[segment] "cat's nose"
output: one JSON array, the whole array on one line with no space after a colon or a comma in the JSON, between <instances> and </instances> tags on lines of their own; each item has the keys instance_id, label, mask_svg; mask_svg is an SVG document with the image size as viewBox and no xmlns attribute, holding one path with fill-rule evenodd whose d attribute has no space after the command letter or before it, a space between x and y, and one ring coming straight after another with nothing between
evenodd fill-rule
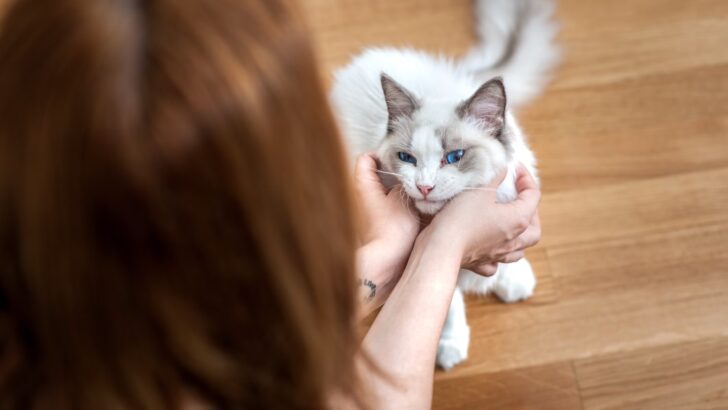
<instances>
[{"instance_id":1,"label":"cat's nose","mask_svg":"<svg viewBox=\"0 0 728 410\"><path fill-rule=\"evenodd\" d=\"M421 185L417 185L417 187L424 197L426 198L429 193L431 192L434 187L433 186Z\"/></svg>"}]
</instances>

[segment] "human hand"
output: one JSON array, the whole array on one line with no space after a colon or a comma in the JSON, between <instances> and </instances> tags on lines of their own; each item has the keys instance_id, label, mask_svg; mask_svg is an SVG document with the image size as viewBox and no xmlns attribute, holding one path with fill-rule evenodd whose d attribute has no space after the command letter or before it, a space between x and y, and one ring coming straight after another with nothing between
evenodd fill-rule
<instances>
[{"instance_id":1,"label":"human hand","mask_svg":"<svg viewBox=\"0 0 728 410\"><path fill-rule=\"evenodd\" d=\"M523 258L525 249L536 244L540 238L541 232L537 207L540 200L540 192L536 183L525 168L519 166L516 175L516 188L519 196L513 202L501 204L496 202L496 189L505 176L505 172L484 189L464 192L450 202L432 221L433 229L438 230L455 242L462 255L462 266L482 275L489 276L496 272L498 263L511 263Z\"/></svg>"},{"instance_id":2,"label":"human hand","mask_svg":"<svg viewBox=\"0 0 728 410\"><path fill-rule=\"evenodd\" d=\"M376 288L375 296L379 305L384 301L395 284L407 261L420 228L420 223L415 210L411 209L409 199L399 185L388 191L381 181L377 172L376 158L370 154L365 154L357 158L355 172L355 183L360 207L364 220L364 244L359 253L357 263L362 282L369 281L369 286Z\"/></svg>"}]
</instances>

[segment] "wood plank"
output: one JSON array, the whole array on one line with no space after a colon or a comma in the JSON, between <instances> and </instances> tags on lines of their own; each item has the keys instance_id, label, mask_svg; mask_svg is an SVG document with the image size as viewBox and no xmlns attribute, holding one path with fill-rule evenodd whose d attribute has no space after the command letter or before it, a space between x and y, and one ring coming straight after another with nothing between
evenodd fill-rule
<instances>
[{"instance_id":1,"label":"wood plank","mask_svg":"<svg viewBox=\"0 0 728 410\"><path fill-rule=\"evenodd\" d=\"M637 181L616 185L545 194L542 199L540 209L543 231L541 246L551 249L558 246L641 236L658 233L667 235L678 230L698 226L710 226L728 221L728 168Z\"/></svg>"},{"instance_id":2,"label":"wood plank","mask_svg":"<svg viewBox=\"0 0 728 410\"><path fill-rule=\"evenodd\" d=\"M587 2L580 0L559 0L556 16L562 24L561 40L565 46L566 62L558 74L554 89L585 87L591 88L595 85L618 82L657 73L673 72L728 63L728 50L725 46L725 41L728 36L728 25L724 24L728 16L728 3L722 0L632 0L621 5L610 2Z\"/></svg>"},{"instance_id":3,"label":"wood plank","mask_svg":"<svg viewBox=\"0 0 728 410\"><path fill-rule=\"evenodd\" d=\"M619 240L551 251L547 250L552 271L557 281L560 295L557 303L531 306L527 305L506 306L494 304L469 305L468 315L472 336L469 360L440 378L459 377L581 358L649 346L697 340L708 337L728 336L728 292L728 225L724 225L687 229L666 235L662 233L633 237L629 241Z\"/></svg>"},{"instance_id":4,"label":"wood plank","mask_svg":"<svg viewBox=\"0 0 728 410\"><path fill-rule=\"evenodd\" d=\"M564 298L591 292L600 293L606 291L619 290L627 286L632 287L648 286L657 289L660 285L653 282L657 277L670 285L679 283L670 296L675 297L682 292L696 293L702 291L708 293L715 291L696 279L692 273L714 271L719 275L728 270L728 225L722 225L692 228L667 234L656 234L643 237L622 238L606 242L596 246L588 243L553 249L548 252L552 268L556 273L560 292Z\"/></svg>"},{"instance_id":5,"label":"wood plank","mask_svg":"<svg viewBox=\"0 0 728 410\"><path fill-rule=\"evenodd\" d=\"M728 48L722 46L728 36L728 3L721 0L702 0L687 2L676 0L636 0L623 7L607 2L585 2L577 0L563 0L558 3L557 17L563 24L560 40L565 50L564 62L544 96L524 112L521 119L532 140L539 157L544 191L549 192L658 176L728 165L728 150L714 148L728 145Z\"/></svg>"},{"instance_id":6,"label":"wood plank","mask_svg":"<svg viewBox=\"0 0 728 410\"><path fill-rule=\"evenodd\" d=\"M326 73L345 63L363 48L371 46L408 46L437 53L446 51L448 55L453 56L464 53L473 42L474 36L472 24L472 4L470 0L400 0L396 1L384 0L361 1L353 0L310 0L302 4L314 30L314 40Z\"/></svg>"},{"instance_id":7,"label":"wood plank","mask_svg":"<svg viewBox=\"0 0 728 410\"><path fill-rule=\"evenodd\" d=\"M728 408L728 338L717 338L688 343L642 349L630 352L622 352L575 362L575 367L585 410L631 410L643 410L694 409L715 410Z\"/></svg>"},{"instance_id":8,"label":"wood plank","mask_svg":"<svg viewBox=\"0 0 728 410\"><path fill-rule=\"evenodd\" d=\"M470 409L495 409L514 410L518 409L551 410L574 410L582 408L571 362L562 362L548 365L466 377L447 379L435 384L433 408L445 410Z\"/></svg>"},{"instance_id":9,"label":"wood plank","mask_svg":"<svg viewBox=\"0 0 728 410\"><path fill-rule=\"evenodd\" d=\"M567 90L551 90L520 116L523 125L540 160L539 166L544 192L553 192L675 174L698 170L705 170L728 165L728 150L715 147L728 147L728 63L681 71L670 71L614 84L610 84Z\"/></svg>"}]
</instances>

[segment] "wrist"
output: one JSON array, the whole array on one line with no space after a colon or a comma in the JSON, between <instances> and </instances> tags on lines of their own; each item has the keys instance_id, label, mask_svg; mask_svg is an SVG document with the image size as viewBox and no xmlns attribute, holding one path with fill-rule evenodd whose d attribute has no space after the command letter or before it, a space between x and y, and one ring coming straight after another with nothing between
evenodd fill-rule
<instances>
[{"instance_id":1,"label":"wrist","mask_svg":"<svg viewBox=\"0 0 728 410\"><path fill-rule=\"evenodd\" d=\"M454 238L448 230L443 230L431 225L422 230L416 240L411 254L410 263L417 259L433 260L442 265L450 265L459 267L463 257L463 241L458 238ZM444 271L433 279L437 280L442 280L449 282L451 278ZM452 271L457 275L459 269Z\"/></svg>"},{"instance_id":2,"label":"wrist","mask_svg":"<svg viewBox=\"0 0 728 410\"><path fill-rule=\"evenodd\" d=\"M449 225L438 223L436 220L425 228L417 239L415 246L428 247L438 254L446 254L450 257L455 258L459 261L462 261L466 252L466 241L462 232L458 232Z\"/></svg>"},{"instance_id":3,"label":"wrist","mask_svg":"<svg viewBox=\"0 0 728 410\"><path fill-rule=\"evenodd\" d=\"M392 250L384 241L370 241L359 249L357 253L357 269L359 285L359 292L362 305L361 315L365 316L380 307L385 302L402 273L406 260L402 258L398 259L392 256Z\"/></svg>"}]
</instances>

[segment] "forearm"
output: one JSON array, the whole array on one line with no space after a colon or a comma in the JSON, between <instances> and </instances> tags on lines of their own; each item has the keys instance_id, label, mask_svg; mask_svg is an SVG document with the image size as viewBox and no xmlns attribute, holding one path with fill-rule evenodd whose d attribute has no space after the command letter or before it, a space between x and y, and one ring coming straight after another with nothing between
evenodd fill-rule
<instances>
[{"instance_id":1,"label":"forearm","mask_svg":"<svg viewBox=\"0 0 728 410\"><path fill-rule=\"evenodd\" d=\"M387 244L380 242L372 242L365 245L358 250L356 264L360 282L360 295L361 301L359 312L359 317L364 318L372 312L382 306L391 292L406 264L406 259L389 257L393 254L410 254L411 246L400 252L395 252L387 247Z\"/></svg>"},{"instance_id":2,"label":"forearm","mask_svg":"<svg viewBox=\"0 0 728 410\"><path fill-rule=\"evenodd\" d=\"M418 239L402 276L364 339L363 349L382 369L386 375L392 378L393 384L374 373L368 372L364 378L376 401L376 408L409 409L429 408L431 403L434 363L439 337L444 323L455 286L461 260L461 253L454 243L445 237L437 237L425 229Z\"/></svg>"}]
</instances>

